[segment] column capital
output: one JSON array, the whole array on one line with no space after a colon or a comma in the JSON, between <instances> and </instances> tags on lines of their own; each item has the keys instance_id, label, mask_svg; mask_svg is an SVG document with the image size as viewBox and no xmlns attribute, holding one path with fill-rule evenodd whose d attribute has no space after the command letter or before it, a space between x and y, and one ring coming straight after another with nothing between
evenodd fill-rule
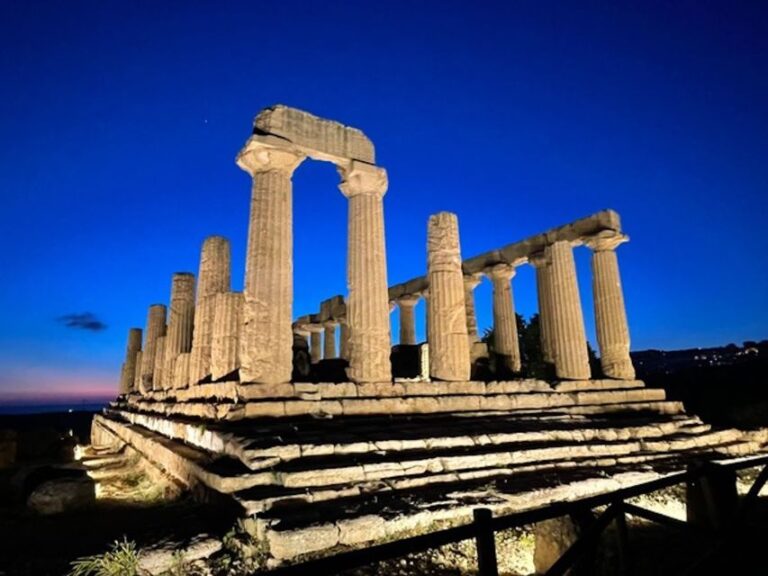
<instances>
[{"instance_id":1,"label":"column capital","mask_svg":"<svg viewBox=\"0 0 768 576\"><path fill-rule=\"evenodd\" d=\"M398 298L394 301L401 307L415 307L421 299L421 296L417 294L408 294L410 295L405 295Z\"/></svg>"},{"instance_id":2,"label":"column capital","mask_svg":"<svg viewBox=\"0 0 768 576\"><path fill-rule=\"evenodd\" d=\"M535 268L540 268L548 266L552 263L551 262L545 250L542 250L530 255L528 258L529 263Z\"/></svg>"},{"instance_id":3,"label":"column capital","mask_svg":"<svg viewBox=\"0 0 768 576\"><path fill-rule=\"evenodd\" d=\"M342 165L338 166L338 170L342 179L339 188L345 197L349 198L360 195L368 195L382 198L386 192L388 185L388 180L386 170L378 166L359 161L353 160L347 165Z\"/></svg>"},{"instance_id":4,"label":"column capital","mask_svg":"<svg viewBox=\"0 0 768 576\"><path fill-rule=\"evenodd\" d=\"M613 250L621 244L629 240L628 236L618 232L610 230L604 230L592 236L584 238L584 243L591 249L596 252L607 251Z\"/></svg>"},{"instance_id":5,"label":"column capital","mask_svg":"<svg viewBox=\"0 0 768 576\"><path fill-rule=\"evenodd\" d=\"M323 324L308 324L304 326L304 329L311 333L323 333L325 328Z\"/></svg>"},{"instance_id":6,"label":"column capital","mask_svg":"<svg viewBox=\"0 0 768 576\"><path fill-rule=\"evenodd\" d=\"M467 274L463 275L463 280L465 289L472 290L478 286L482 281L483 274L479 273L475 273L471 274Z\"/></svg>"},{"instance_id":7,"label":"column capital","mask_svg":"<svg viewBox=\"0 0 768 576\"><path fill-rule=\"evenodd\" d=\"M236 159L237 165L252 176L258 173L274 171L281 172L291 175L306 157L306 156L294 150L278 148L250 141L246 145L239 153Z\"/></svg>"},{"instance_id":8,"label":"column capital","mask_svg":"<svg viewBox=\"0 0 768 576\"><path fill-rule=\"evenodd\" d=\"M504 263L500 263L486 269L485 270L485 274L493 280L504 280L509 281L516 273L515 267L509 264Z\"/></svg>"}]
</instances>

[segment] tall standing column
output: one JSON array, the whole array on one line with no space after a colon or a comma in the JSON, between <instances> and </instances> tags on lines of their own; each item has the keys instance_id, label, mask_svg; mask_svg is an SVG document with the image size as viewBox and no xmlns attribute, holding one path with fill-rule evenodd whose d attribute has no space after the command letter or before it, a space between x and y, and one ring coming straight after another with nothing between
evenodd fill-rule
<instances>
[{"instance_id":1,"label":"tall standing column","mask_svg":"<svg viewBox=\"0 0 768 576\"><path fill-rule=\"evenodd\" d=\"M556 374L558 378L580 380L591 378L587 350L587 345L573 251L569 241L557 241L546 248L551 264L551 274L550 279L552 311L552 342Z\"/></svg>"},{"instance_id":2,"label":"tall standing column","mask_svg":"<svg viewBox=\"0 0 768 576\"><path fill-rule=\"evenodd\" d=\"M469 340L467 334L466 307L457 216L451 213L443 212L430 217L428 227L427 255L430 296L429 332L432 339L429 346L430 360L430 374L432 378L448 381L468 381L470 376Z\"/></svg>"},{"instance_id":3,"label":"tall standing column","mask_svg":"<svg viewBox=\"0 0 768 576\"><path fill-rule=\"evenodd\" d=\"M468 338L471 344L479 340L475 307L474 290L479 284L482 278L480 274L470 274L463 277L465 296L465 306L467 322L467 328Z\"/></svg>"},{"instance_id":4,"label":"tall standing column","mask_svg":"<svg viewBox=\"0 0 768 576\"><path fill-rule=\"evenodd\" d=\"M635 373L629 352L630 348L630 338L622 287L615 247L628 240L627 236L612 232L603 232L585 242L592 250L593 293L597 338L600 352L601 369L606 377L620 379L634 379Z\"/></svg>"},{"instance_id":5,"label":"tall standing column","mask_svg":"<svg viewBox=\"0 0 768 576\"><path fill-rule=\"evenodd\" d=\"M415 313L414 310L420 298L413 296L405 296L398 299L397 303L399 307L400 319L399 343L402 345L416 345Z\"/></svg>"},{"instance_id":6,"label":"tall standing column","mask_svg":"<svg viewBox=\"0 0 768 576\"><path fill-rule=\"evenodd\" d=\"M195 300L195 274L185 272L173 274L168 327L164 355L163 384L165 388L175 387L174 376L175 372L174 363L179 354L190 352L191 348L194 322Z\"/></svg>"},{"instance_id":7,"label":"tall standing column","mask_svg":"<svg viewBox=\"0 0 768 576\"><path fill-rule=\"evenodd\" d=\"M222 292L214 295L214 309L211 344L211 379L216 381L234 372L238 367L238 359L239 339L241 335L243 296L242 292Z\"/></svg>"},{"instance_id":8,"label":"tall standing column","mask_svg":"<svg viewBox=\"0 0 768 576\"><path fill-rule=\"evenodd\" d=\"M290 381L292 370L292 303L293 297L292 174L304 158L296 152L267 147L252 142L238 154L237 164L253 177L246 264L242 332L240 342L240 377L243 382L278 383Z\"/></svg>"},{"instance_id":9,"label":"tall standing column","mask_svg":"<svg viewBox=\"0 0 768 576\"><path fill-rule=\"evenodd\" d=\"M550 364L554 362L554 358L552 348L552 327L551 280L551 271L550 264L544 253L544 251L530 256L529 261L534 267L536 271L537 296L538 304L540 339L543 360Z\"/></svg>"},{"instance_id":10,"label":"tall standing column","mask_svg":"<svg viewBox=\"0 0 768 576\"><path fill-rule=\"evenodd\" d=\"M138 391L143 394L153 390L153 378L155 363L155 358L158 338L165 335L166 331L166 306L162 304L153 304L149 308L146 326L144 348L141 365L141 375L140 379L141 385Z\"/></svg>"},{"instance_id":11,"label":"tall standing column","mask_svg":"<svg viewBox=\"0 0 768 576\"><path fill-rule=\"evenodd\" d=\"M167 335L162 335L155 342L155 358L154 360L152 388L154 390L159 391L164 389L165 379L164 371L165 363L165 352Z\"/></svg>"},{"instance_id":12,"label":"tall standing column","mask_svg":"<svg viewBox=\"0 0 768 576\"><path fill-rule=\"evenodd\" d=\"M219 236L211 236L206 238L202 246L198 276L197 299L195 307L195 319L189 370L190 383L195 384L210 374L211 348L215 295L221 293L229 291L231 285L230 270L231 266L230 243L226 238Z\"/></svg>"},{"instance_id":13,"label":"tall standing column","mask_svg":"<svg viewBox=\"0 0 768 576\"><path fill-rule=\"evenodd\" d=\"M328 322L324 324L323 351L323 359L334 359L337 357L336 348L336 322Z\"/></svg>"},{"instance_id":14,"label":"tall standing column","mask_svg":"<svg viewBox=\"0 0 768 576\"><path fill-rule=\"evenodd\" d=\"M391 381L390 347L391 343L383 205L383 199L387 186L387 172L379 167L353 160L349 167L339 167L343 180L339 188L349 200L348 241L348 285L347 320L350 330L348 377L355 382L378 382Z\"/></svg>"},{"instance_id":15,"label":"tall standing column","mask_svg":"<svg viewBox=\"0 0 768 576\"><path fill-rule=\"evenodd\" d=\"M518 337L516 314L511 286L511 280L515 273L514 267L507 264L496 264L488 273L493 285L493 309L494 343L495 351L508 370L516 373L521 371L521 358Z\"/></svg>"},{"instance_id":16,"label":"tall standing column","mask_svg":"<svg viewBox=\"0 0 768 576\"><path fill-rule=\"evenodd\" d=\"M139 328L131 328L129 331L125 359L121 372L120 387L119 394L124 395L132 392L137 370L137 354L141 351L142 339L142 330Z\"/></svg>"},{"instance_id":17,"label":"tall standing column","mask_svg":"<svg viewBox=\"0 0 768 576\"><path fill-rule=\"evenodd\" d=\"M322 325L311 324L306 326L310 333L310 349L311 363L314 364L318 363L322 358L322 337L324 330Z\"/></svg>"}]
</instances>

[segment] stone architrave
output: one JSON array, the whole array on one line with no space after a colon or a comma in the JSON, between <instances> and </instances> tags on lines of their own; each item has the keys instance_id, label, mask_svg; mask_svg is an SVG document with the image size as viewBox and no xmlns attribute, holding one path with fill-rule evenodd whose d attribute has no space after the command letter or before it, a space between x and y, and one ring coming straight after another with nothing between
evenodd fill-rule
<instances>
[{"instance_id":1,"label":"stone architrave","mask_svg":"<svg viewBox=\"0 0 768 576\"><path fill-rule=\"evenodd\" d=\"M177 356L191 351L194 321L195 301L195 274L185 272L173 274L168 327L165 344L164 361L164 378L163 385L165 389L176 387L174 380L175 373L174 364ZM185 383L179 387L184 387L189 383Z\"/></svg>"},{"instance_id":2,"label":"stone architrave","mask_svg":"<svg viewBox=\"0 0 768 576\"><path fill-rule=\"evenodd\" d=\"M155 365L156 347L158 338L166 334L166 306L162 304L153 304L149 308L146 324L145 340L140 372L141 373L140 386L138 390L142 395L154 389L153 381L153 377Z\"/></svg>"},{"instance_id":3,"label":"stone architrave","mask_svg":"<svg viewBox=\"0 0 768 576\"><path fill-rule=\"evenodd\" d=\"M167 335L163 335L156 339L155 344L155 363L153 369L153 390L163 390L165 378L164 374L165 360L165 352Z\"/></svg>"},{"instance_id":4,"label":"stone architrave","mask_svg":"<svg viewBox=\"0 0 768 576\"><path fill-rule=\"evenodd\" d=\"M552 312L550 278L551 272L550 264L543 251L533 255L529 258L529 262L533 265L536 271L537 296L538 304L540 339L543 360L550 364L554 362L554 358L552 350Z\"/></svg>"},{"instance_id":5,"label":"stone architrave","mask_svg":"<svg viewBox=\"0 0 768 576\"><path fill-rule=\"evenodd\" d=\"M323 335L324 329L322 325L310 324L312 325L307 325L307 329L310 333L310 355L312 364L316 364L321 361L323 356L322 354L323 350L322 345Z\"/></svg>"},{"instance_id":6,"label":"stone architrave","mask_svg":"<svg viewBox=\"0 0 768 576\"><path fill-rule=\"evenodd\" d=\"M458 221L456 215L448 212L442 212L430 217L428 227L427 253L430 294L429 332L430 336L430 376L435 379L450 381L468 381L470 376L470 358L467 328L465 293L461 261Z\"/></svg>"},{"instance_id":7,"label":"stone architrave","mask_svg":"<svg viewBox=\"0 0 768 576\"><path fill-rule=\"evenodd\" d=\"M597 338L600 351L601 368L606 377L618 379L630 380L635 378L635 372L629 352L630 348L630 339L620 274L615 247L628 240L627 236L610 231L606 231L586 240L586 244L592 249L593 295Z\"/></svg>"},{"instance_id":8,"label":"stone architrave","mask_svg":"<svg viewBox=\"0 0 768 576\"><path fill-rule=\"evenodd\" d=\"M305 157L292 150L276 148L250 141L237 156L237 164L252 176L252 187L244 289L243 322L239 354L241 381L270 384L290 382L293 359L292 305L293 297L292 174Z\"/></svg>"},{"instance_id":9,"label":"stone architrave","mask_svg":"<svg viewBox=\"0 0 768 576\"><path fill-rule=\"evenodd\" d=\"M230 242L225 238L220 236L210 236L204 240L201 252L195 310L195 319L189 370L190 384L196 384L210 374L211 343L213 326L214 298L216 294L230 291L231 283L230 273L231 267Z\"/></svg>"},{"instance_id":10,"label":"stone architrave","mask_svg":"<svg viewBox=\"0 0 768 576\"><path fill-rule=\"evenodd\" d=\"M416 345L415 308L420 298L416 296L405 296L397 299L397 305L399 306L400 320L399 344L403 345Z\"/></svg>"},{"instance_id":11,"label":"stone architrave","mask_svg":"<svg viewBox=\"0 0 768 576\"><path fill-rule=\"evenodd\" d=\"M328 322L324 324L323 351L323 359L334 359L337 357L336 346L336 322Z\"/></svg>"},{"instance_id":12,"label":"stone architrave","mask_svg":"<svg viewBox=\"0 0 768 576\"><path fill-rule=\"evenodd\" d=\"M470 346L475 342L479 341L475 308L474 289L478 286L482 279L482 275L478 274L463 275L465 295L465 306L467 322L467 328L468 338L470 342Z\"/></svg>"},{"instance_id":13,"label":"stone architrave","mask_svg":"<svg viewBox=\"0 0 768 576\"><path fill-rule=\"evenodd\" d=\"M492 281L493 289L493 308L494 344L496 353L506 365L507 369L515 373L521 371L521 359L514 302L511 286L511 280L515 273L515 268L507 264L498 264L489 269L488 274Z\"/></svg>"},{"instance_id":14,"label":"stone architrave","mask_svg":"<svg viewBox=\"0 0 768 576\"><path fill-rule=\"evenodd\" d=\"M243 294L239 292L220 292L213 297L214 305L214 311L211 344L211 377L214 382L238 370L239 340L241 334L243 299Z\"/></svg>"},{"instance_id":15,"label":"stone architrave","mask_svg":"<svg viewBox=\"0 0 768 576\"><path fill-rule=\"evenodd\" d=\"M584 324L572 246L569 241L559 241L549 245L545 251L551 264L550 279L552 311L552 349L557 377L562 379L585 380L590 378L590 373Z\"/></svg>"},{"instance_id":16,"label":"stone architrave","mask_svg":"<svg viewBox=\"0 0 768 576\"><path fill-rule=\"evenodd\" d=\"M354 382L391 382L390 347L391 343L383 205L383 197L387 188L387 175L383 168L353 160L348 166L340 166L339 170L342 177L341 191L348 199L348 250L347 273L348 296L347 303L347 321L350 328L348 377Z\"/></svg>"},{"instance_id":17,"label":"stone architrave","mask_svg":"<svg viewBox=\"0 0 768 576\"><path fill-rule=\"evenodd\" d=\"M120 394L125 395L132 392L136 376L137 366L137 354L141 351L142 339L142 330L139 328L131 328L129 331L125 359L121 372L120 387Z\"/></svg>"}]
</instances>

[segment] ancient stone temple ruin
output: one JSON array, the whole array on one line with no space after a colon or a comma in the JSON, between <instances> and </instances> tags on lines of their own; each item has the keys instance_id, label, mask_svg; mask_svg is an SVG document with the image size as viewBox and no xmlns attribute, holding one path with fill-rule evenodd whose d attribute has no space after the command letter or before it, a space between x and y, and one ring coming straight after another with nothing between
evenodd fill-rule
<instances>
[{"instance_id":1,"label":"ancient stone temple ruin","mask_svg":"<svg viewBox=\"0 0 768 576\"><path fill-rule=\"evenodd\" d=\"M461 254L459 222L454 214L439 212L428 220L427 265L424 276L388 286L383 203L388 184L387 171L376 164L373 144L361 131L281 105L261 111L236 163L253 178L243 293L231 291L229 240L213 235L203 242L198 272L172 275L169 303L149 305L145 329L130 329L119 398L93 422L93 445L127 445L149 463L201 495L218 496L236 505L276 564L312 553L324 553L429 530L438 522L466 523L478 504L502 513L626 486L682 468L694 458L728 459L761 451L758 439L736 430L714 431L658 390L635 379L616 248L626 240L617 213L607 210L470 258ZM348 203L347 294L322 300L315 314L293 318L292 173L307 158L335 163ZM523 379L513 291L516 269L527 264L535 268L543 356L551 376L545 379ZM591 251L592 290L602 378L592 379L574 256L575 249ZM493 285L493 350L479 339L473 291L486 278ZM427 343L416 342L415 315L422 308L426 311ZM389 312L399 306L399 343L393 348Z\"/></svg>"}]
</instances>

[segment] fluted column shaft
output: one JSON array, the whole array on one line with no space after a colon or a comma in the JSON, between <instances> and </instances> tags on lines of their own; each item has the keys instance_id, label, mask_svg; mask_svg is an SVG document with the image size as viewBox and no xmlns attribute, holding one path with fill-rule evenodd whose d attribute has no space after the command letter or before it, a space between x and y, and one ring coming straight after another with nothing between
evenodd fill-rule
<instances>
[{"instance_id":1,"label":"fluted column shaft","mask_svg":"<svg viewBox=\"0 0 768 576\"><path fill-rule=\"evenodd\" d=\"M323 351L323 359L334 359L337 357L336 346L336 323L332 322L324 324Z\"/></svg>"},{"instance_id":2,"label":"fluted column shaft","mask_svg":"<svg viewBox=\"0 0 768 576\"><path fill-rule=\"evenodd\" d=\"M217 293L213 298L214 306L211 345L211 377L214 381L230 374L238 368L239 340L241 334L243 299L243 294L239 292L228 292Z\"/></svg>"},{"instance_id":3,"label":"fluted column shaft","mask_svg":"<svg viewBox=\"0 0 768 576\"><path fill-rule=\"evenodd\" d=\"M554 363L554 358L552 348L552 314L551 291L551 271L550 264L543 252L530 257L529 261L535 267L536 273L537 295L539 320L540 342L543 360L548 363Z\"/></svg>"},{"instance_id":4,"label":"fluted column shaft","mask_svg":"<svg viewBox=\"0 0 768 576\"><path fill-rule=\"evenodd\" d=\"M244 149L237 158L238 164L253 177L245 278L242 334L240 341L240 375L243 382L278 383L290 381L292 370L292 306L293 294L292 173L304 158L295 152L259 146Z\"/></svg>"},{"instance_id":5,"label":"fluted column shaft","mask_svg":"<svg viewBox=\"0 0 768 576\"><path fill-rule=\"evenodd\" d=\"M152 390L164 390L165 375L164 377L166 339L168 336L164 335L157 338L155 345L155 360L153 370Z\"/></svg>"},{"instance_id":6,"label":"fluted column shaft","mask_svg":"<svg viewBox=\"0 0 768 576\"><path fill-rule=\"evenodd\" d=\"M121 372L120 387L119 393L123 395L132 392L136 376L137 366L137 354L141 351L142 339L142 330L139 328L131 328L129 331L125 358Z\"/></svg>"},{"instance_id":7,"label":"fluted column shaft","mask_svg":"<svg viewBox=\"0 0 768 576\"><path fill-rule=\"evenodd\" d=\"M467 330L470 345L475 342L479 341L475 305L474 290L479 284L482 278L478 275L473 274L463 276L465 296L465 307Z\"/></svg>"},{"instance_id":8,"label":"fluted column shaft","mask_svg":"<svg viewBox=\"0 0 768 576\"><path fill-rule=\"evenodd\" d=\"M345 360L349 360L349 337L350 337L348 325L344 319L340 324L340 357Z\"/></svg>"},{"instance_id":9,"label":"fluted column shaft","mask_svg":"<svg viewBox=\"0 0 768 576\"><path fill-rule=\"evenodd\" d=\"M132 392L136 393L139 392L144 393L142 389L142 380L141 369L140 369L142 365L143 351L139 350L136 354L136 368L134 376L134 381L132 385Z\"/></svg>"},{"instance_id":10,"label":"fluted column shaft","mask_svg":"<svg viewBox=\"0 0 768 576\"><path fill-rule=\"evenodd\" d=\"M626 236L609 233L605 233L587 241L587 245L593 250L592 258L593 290L596 330L602 370L606 377L620 379L634 379L635 373L629 352L630 348L630 338L622 287L615 248L621 243L627 240Z\"/></svg>"},{"instance_id":11,"label":"fluted column shaft","mask_svg":"<svg viewBox=\"0 0 768 576\"><path fill-rule=\"evenodd\" d=\"M461 261L458 221L455 214L443 212L430 217L428 225L428 274L430 290L430 298L429 331L431 340L429 348L430 358L430 374L432 378L448 381L467 381L470 376L470 361L466 314L465 293Z\"/></svg>"},{"instance_id":12,"label":"fluted column shaft","mask_svg":"<svg viewBox=\"0 0 768 576\"><path fill-rule=\"evenodd\" d=\"M311 325L307 327L310 332L310 351L311 363L314 364L318 363L322 358L322 343L324 328L319 325Z\"/></svg>"},{"instance_id":13,"label":"fluted column shaft","mask_svg":"<svg viewBox=\"0 0 768 576\"><path fill-rule=\"evenodd\" d=\"M495 352L499 355L510 371L518 373L521 369L521 359L514 302L511 286L511 280L515 273L514 267L504 264L500 264L493 267L489 272L493 287L493 305L494 339Z\"/></svg>"},{"instance_id":14,"label":"fluted column shaft","mask_svg":"<svg viewBox=\"0 0 768 576\"><path fill-rule=\"evenodd\" d=\"M178 383L174 381L175 370L173 365L178 355L189 352L191 348L194 322L195 298L195 276L190 273L177 273L173 275L167 336L165 343L164 361L165 363L163 384L164 388L179 387ZM186 386L185 382L181 387Z\"/></svg>"},{"instance_id":15,"label":"fluted column shaft","mask_svg":"<svg viewBox=\"0 0 768 576\"><path fill-rule=\"evenodd\" d=\"M590 373L585 332L573 251L569 241L559 241L550 245L547 250L551 264L551 275L550 279L552 311L552 339L555 368L557 377L565 379L590 379Z\"/></svg>"},{"instance_id":16,"label":"fluted column shaft","mask_svg":"<svg viewBox=\"0 0 768 576\"><path fill-rule=\"evenodd\" d=\"M219 236L211 236L206 238L202 246L198 276L197 299L195 307L195 321L189 370L190 383L195 384L210 374L211 348L214 308L214 298L216 294L229 291L231 284L230 271L231 267L230 244L226 238Z\"/></svg>"},{"instance_id":17,"label":"fluted column shaft","mask_svg":"<svg viewBox=\"0 0 768 576\"><path fill-rule=\"evenodd\" d=\"M415 308L419 299L415 297L404 297L397 300L400 316L400 322L399 343L402 345L416 345L415 315Z\"/></svg>"},{"instance_id":18,"label":"fluted column shaft","mask_svg":"<svg viewBox=\"0 0 768 576\"><path fill-rule=\"evenodd\" d=\"M353 160L350 167L340 168L343 180L340 188L348 200L348 244L347 281L348 285L347 320L350 329L348 377L355 382L374 382L391 381L390 348L391 344L383 206L383 198L387 185L386 171L381 168Z\"/></svg>"},{"instance_id":19,"label":"fluted column shaft","mask_svg":"<svg viewBox=\"0 0 768 576\"><path fill-rule=\"evenodd\" d=\"M155 360L158 338L166 334L166 306L162 304L153 304L149 308L146 325L144 349L142 354L140 386L139 392L145 394L153 389L153 377L155 365Z\"/></svg>"}]
</instances>

